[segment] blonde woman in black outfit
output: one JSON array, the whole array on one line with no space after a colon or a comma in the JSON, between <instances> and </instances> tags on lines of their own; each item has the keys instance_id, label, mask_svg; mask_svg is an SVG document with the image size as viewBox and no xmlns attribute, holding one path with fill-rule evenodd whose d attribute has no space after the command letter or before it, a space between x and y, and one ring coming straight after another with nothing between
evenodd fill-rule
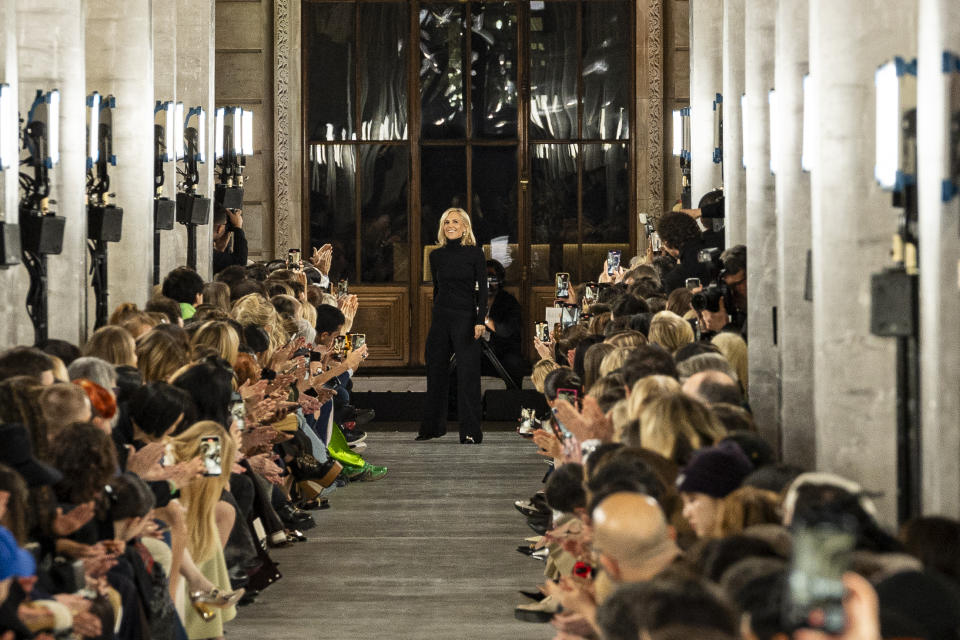
<instances>
[{"instance_id":1,"label":"blonde woman in black outfit","mask_svg":"<svg viewBox=\"0 0 960 640\"><path fill-rule=\"evenodd\" d=\"M482 249L477 247L467 212L458 208L450 208L443 213L438 231L438 247L429 256L434 292L431 327L427 337L425 352L427 371L427 393L424 418L416 440L423 441L443 436L446 432L446 418L449 380L449 362L452 352L457 356L458 408L461 444L478 444L482 441L481 418L480 366L481 351L478 341L483 334L487 300L486 263Z\"/></svg>"}]
</instances>

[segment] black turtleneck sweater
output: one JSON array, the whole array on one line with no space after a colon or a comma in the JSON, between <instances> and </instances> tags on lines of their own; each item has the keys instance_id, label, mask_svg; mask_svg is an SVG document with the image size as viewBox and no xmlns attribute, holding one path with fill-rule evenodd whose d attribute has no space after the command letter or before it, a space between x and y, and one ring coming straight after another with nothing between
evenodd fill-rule
<instances>
[{"instance_id":1,"label":"black turtleneck sweater","mask_svg":"<svg viewBox=\"0 0 960 640\"><path fill-rule=\"evenodd\" d=\"M475 324L484 324L486 315L487 291L485 255L480 247L464 245L459 240L448 240L447 244L436 249L430 253L429 258L434 289L433 307L468 313L476 313Z\"/></svg>"}]
</instances>

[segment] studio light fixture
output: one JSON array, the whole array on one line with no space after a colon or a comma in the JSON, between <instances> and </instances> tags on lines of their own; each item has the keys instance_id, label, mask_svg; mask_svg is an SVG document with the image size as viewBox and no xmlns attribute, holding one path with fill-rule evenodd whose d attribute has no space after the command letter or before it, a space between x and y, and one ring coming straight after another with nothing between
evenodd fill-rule
<instances>
[{"instance_id":1,"label":"studio light fixture","mask_svg":"<svg viewBox=\"0 0 960 640\"><path fill-rule=\"evenodd\" d=\"M815 129L816 125L815 110L815 98L813 85L810 74L805 74L802 80L803 118L803 122L801 160L801 169L805 172L810 172L813 168L813 146L815 142Z\"/></svg>"},{"instance_id":2,"label":"studio light fixture","mask_svg":"<svg viewBox=\"0 0 960 640\"><path fill-rule=\"evenodd\" d=\"M9 169L16 156L16 149L18 142L18 136L16 114L13 91L10 85L5 83L0 83L0 171Z\"/></svg>"},{"instance_id":3,"label":"studio light fixture","mask_svg":"<svg viewBox=\"0 0 960 640\"><path fill-rule=\"evenodd\" d=\"M682 130L682 118L680 110L672 110L672 155L679 158L682 154L683 149Z\"/></svg>"},{"instance_id":4,"label":"studio light fixture","mask_svg":"<svg viewBox=\"0 0 960 640\"><path fill-rule=\"evenodd\" d=\"M775 89L771 89L768 94L769 116L769 157L770 173L775 176L777 172L777 160L779 152L779 139L777 122L778 110L777 93Z\"/></svg>"},{"instance_id":5,"label":"studio light fixture","mask_svg":"<svg viewBox=\"0 0 960 640\"><path fill-rule=\"evenodd\" d=\"M215 156L214 158L215 162L224 157L224 133L226 112L225 108L222 107L215 110L215 143L214 150Z\"/></svg>"},{"instance_id":6,"label":"studio light fixture","mask_svg":"<svg viewBox=\"0 0 960 640\"><path fill-rule=\"evenodd\" d=\"M88 151L86 163L87 170L90 171L99 160L99 119L101 102L102 96L96 91L87 97L86 102L88 110L88 124L87 128L88 140Z\"/></svg>"},{"instance_id":7,"label":"studio light fixture","mask_svg":"<svg viewBox=\"0 0 960 640\"><path fill-rule=\"evenodd\" d=\"M875 179L884 190L900 191L915 178L906 167L903 131L904 116L912 109L916 108L916 60L908 62L903 58L897 57L878 68L875 74L876 98L876 146Z\"/></svg>"},{"instance_id":8,"label":"studio light fixture","mask_svg":"<svg viewBox=\"0 0 960 640\"><path fill-rule=\"evenodd\" d=\"M716 165L722 163L722 138L723 116L723 99L722 94L717 93L713 102L714 122L714 142L713 161Z\"/></svg>"},{"instance_id":9,"label":"studio light fixture","mask_svg":"<svg viewBox=\"0 0 960 640\"><path fill-rule=\"evenodd\" d=\"M174 148L175 160L182 160L185 156L184 129L186 125L184 113L184 106L182 102L176 102L174 109L173 131L174 141Z\"/></svg>"},{"instance_id":10,"label":"studio light fixture","mask_svg":"<svg viewBox=\"0 0 960 640\"><path fill-rule=\"evenodd\" d=\"M254 154L253 135L253 121L254 115L252 110L244 110L242 113L242 154L246 156L251 156Z\"/></svg>"},{"instance_id":11,"label":"studio light fixture","mask_svg":"<svg viewBox=\"0 0 960 640\"><path fill-rule=\"evenodd\" d=\"M205 111L201 106L197 106L190 109L187 113L184 123L184 134L183 139L186 140L187 130L192 128L196 133L196 139L193 160L198 163L206 163L206 141L205 128L206 122ZM190 120L196 117L196 127L190 127ZM185 149L184 158L188 154Z\"/></svg>"},{"instance_id":12,"label":"studio light fixture","mask_svg":"<svg viewBox=\"0 0 960 640\"><path fill-rule=\"evenodd\" d=\"M243 142L242 138L243 130L242 124L243 110L238 106L228 110L231 117L230 124L231 124L232 152L235 158L239 158L242 154L243 150Z\"/></svg>"},{"instance_id":13,"label":"studio light fixture","mask_svg":"<svg viewBox=\"0 0 960 640\"><path fill-rule=\"evenodd\" d=\"M943 55L942 69L945 76L945 94L946 98L948 135L947 146L947 158L946 177L942 179L942 201L947 204L960 194L960 56L946 50Z\"/></svg>"},{"instance_id":14,"label":"studio light fixture","mask_svg":"<svg viewBox=\"0 0 960 640\"><path fill-rule=\"evenodd\" d=\"M687 107L681 110L682 122L682 154L685 160L690 161L692 156L691 153L691 107Z\"/></svg>"}]
</instances>

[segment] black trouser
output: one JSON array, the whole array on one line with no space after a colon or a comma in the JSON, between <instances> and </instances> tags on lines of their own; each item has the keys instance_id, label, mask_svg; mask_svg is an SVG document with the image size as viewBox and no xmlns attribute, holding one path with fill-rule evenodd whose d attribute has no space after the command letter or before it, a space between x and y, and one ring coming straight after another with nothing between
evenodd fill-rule
<instances>
[{"instance_id":1,"label":"black trouser","mask_svg":"<svg viewBox=\"0 0 960 640\"><path fill-rule=\"evenodd\" d=\"M474 339L475 316L471 313L435 308L432 314L432 323L426 340L425 355L427 370L427 395L423 422L420 428L420 435L437 436L445 434L449 383L450 379L449 364L451 354L456 354L458 397L458 414L461 440L470 435L478 443L482 439L481 418L480 361L481 355L479 343Z\"/></svg>"}]
</instances>

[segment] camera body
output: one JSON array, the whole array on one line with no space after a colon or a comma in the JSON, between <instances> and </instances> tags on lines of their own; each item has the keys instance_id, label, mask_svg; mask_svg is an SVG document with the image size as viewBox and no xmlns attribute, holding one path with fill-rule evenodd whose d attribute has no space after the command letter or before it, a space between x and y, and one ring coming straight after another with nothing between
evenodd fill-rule
<instances>
[{"instance_id":1,"label":"camera body","mask_svg":"<svg viewBox=\"0 0 960 640\"><path fill-rule=\"evenodd\" d=\"M733 304L731 292L724 282L720 279L719 283L711 283L711 284L692 296L691 304L697 312L709 311L715 313L720 310L720 300L724 300L724 308L730 313L733 308Z\"/></svg>"}]
</instances>

